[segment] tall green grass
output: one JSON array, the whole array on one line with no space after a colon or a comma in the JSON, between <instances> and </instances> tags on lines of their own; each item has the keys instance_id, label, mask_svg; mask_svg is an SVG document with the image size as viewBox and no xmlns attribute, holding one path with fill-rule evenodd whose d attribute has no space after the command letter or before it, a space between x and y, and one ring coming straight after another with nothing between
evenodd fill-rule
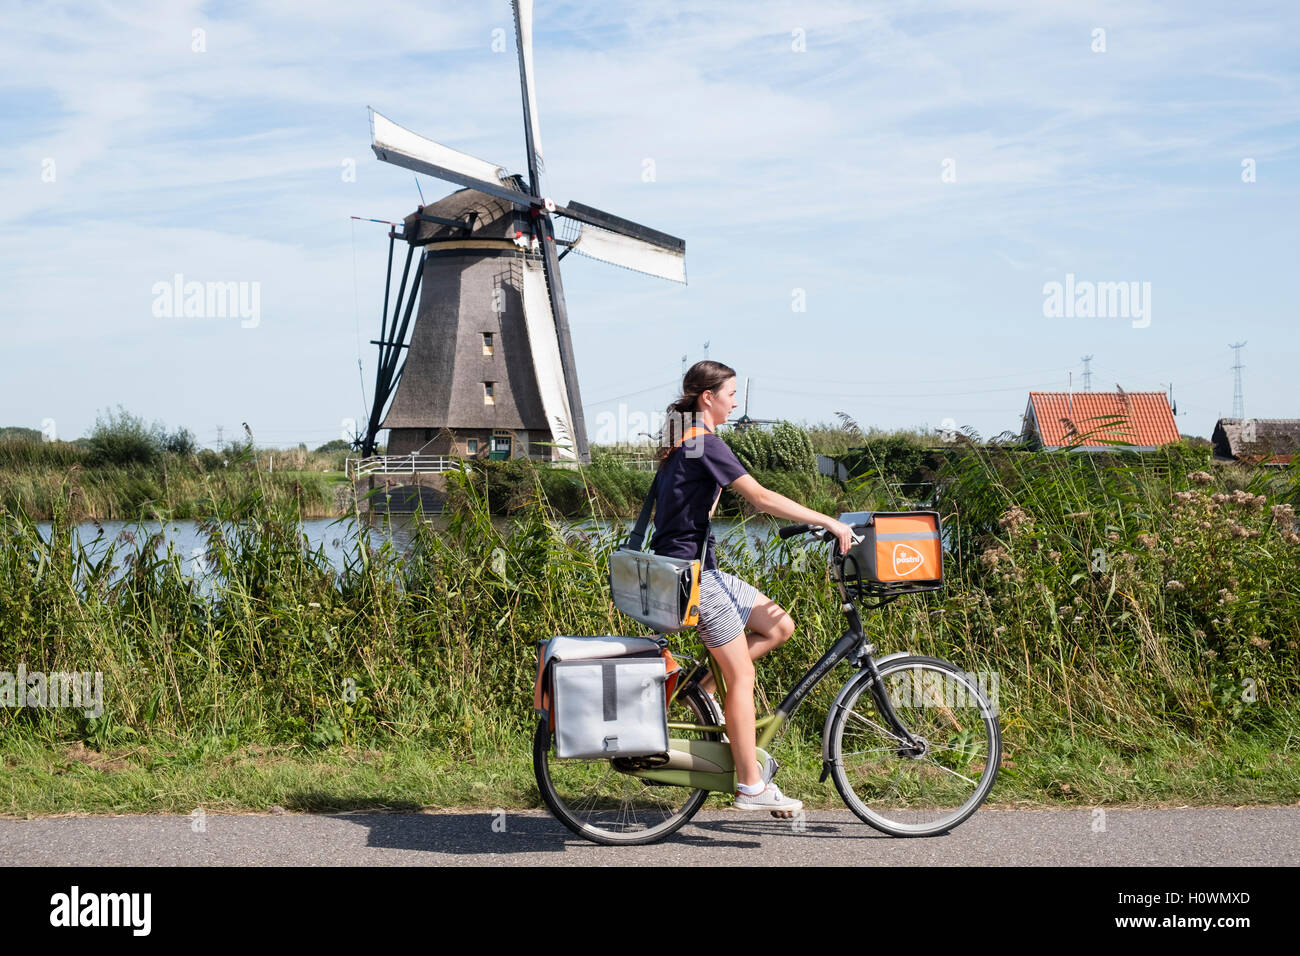
<instances>
[{"instance_id":1,"label":"tall green grass","mask_svg":"<svg viewBox=\"0 0 1300 956\"><path fill-rule=\"evenodd\" d=\"M105 714L94 720L75 710L1 709L0 738L47 742L81 740L97 747L224 736L317 748L421 745L467 760L528 747L536 642L557 634L639 633L607 600L607 560L619 532L577 530L550 509L540 477L514 501L508 527L492 522L493 502L473 479L454 475L447 528L417 527L407 554L351 516L340 520L340 533L356 531L339 567L306 543L299 500L272 497L259 481L236 501L218 498L202 526L207 545L197 576L190 557L160 546L147 530L86 546L74 535L76 504L71 489L53 503L53 530L47 542L21 510L0 512L0 669L101 671L105 682ZM1009 779L1047 754L1063 760L1076 751L1136 759L1166 740L1208 751L1244 735L1294 750L1300 740L1296 703L1300 682L1300 542L1294 516L1295 472L1242 481L1236 471L1180 473L1095 457L991 451L949 465L939 480L950 545L943 593L905 598L867 619L878 653L910 649L997 674ZM790 609L798 627L793 639L759 665L759 693L773 705L843 629L821 550L755 533L743 546L725 547L719 561ZM787 759L816 764L816 740L839 679L826 682L801 710L785 742ZM867 484L858 493L880 507L891 507L890 486ZM690 657L693 637L674 636L674 646Z\"/></svg>"},{"instance_id":2,"label":"tall green grass","mask_svg":"<svg viewBox=\"0 0 1300 956\"><path fill-rule=\"evenodd\" d=\"M299 449L255 451L234 445L219 453L207 449L188 455L158 450L146 460L107 461L93 448L76 443L0 440L0 507L46 521L62 506L73 520L130 520L160 516L184 519L216 514L217 502L236 503L257 489L274 505L292 502L308 517L339 515L346 499L338 491L345 453L318 454Z\"/></svg>"}]
</instances>

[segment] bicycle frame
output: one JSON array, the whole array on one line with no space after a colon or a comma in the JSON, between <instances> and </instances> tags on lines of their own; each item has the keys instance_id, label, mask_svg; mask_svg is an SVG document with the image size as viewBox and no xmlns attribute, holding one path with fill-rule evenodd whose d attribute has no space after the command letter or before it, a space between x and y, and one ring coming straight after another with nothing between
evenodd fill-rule
<instances>
[{"instance_id":1,"label":"bicycle frame","mask_svg":"<svg viewBox=\"0 0 1300 956\"><path fill-rule=\"evenodd\" d=\"M873 674L872 693L881 714L906 746L915 745L915 739L898 718L881 685L872 646L868 643L857 607L846 599L841 608L849 620L849 628L804 675L774 710L756 719L756 748L760 764L767 758L766 749L785 727L795 712L815 686L842 661L851 657L860 669ZM734 760L729 743L670 737L669 763L663 767L626 771L634 776L660 783L729 793L735 790ZM668 730L723 733L723 726L669 721ZM708 664L725 701L725 683L716 661L710 655ZM685 681L679 682L678 689L693 681L703 665L697 665ZM892 598L870 607L878 608Z\"/></svg>"}]
</instances>

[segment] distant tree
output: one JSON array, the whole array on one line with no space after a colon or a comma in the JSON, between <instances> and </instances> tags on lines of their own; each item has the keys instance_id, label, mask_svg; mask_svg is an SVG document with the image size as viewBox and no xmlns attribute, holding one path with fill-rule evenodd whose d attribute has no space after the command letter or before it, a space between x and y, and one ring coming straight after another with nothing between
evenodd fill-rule
<instances>
[{"instance_id":1,"label":"distant tree","mask_svg":"<svg viewBox=\"0 0 1300 956\"><path fill-rule=\"evenodd\" d=\"M197 441L193 433L186 428L181 427L163 437L163 447L167 452L187 456L195 454L198 449Z\"/></svg>"},{"instance_id":2,"label":"distant tree","mask_svg":"<svg viewBox=\"0 0 1300 956\"><path fill-rule=\"evenodd\" d=\"M0 440L12 440L34 442L42 441L43 435L40 430L18 426L7 426L5 427L0 427Z\"/></svg>"},{"instance_id":3,"label":"distant tree","mask_svg":"<svg viewBox=\"0 0 1300 956\"><path fill-rule=\"evenodd\" d=\"M322 445L315 449L315 453L332 453L351 449L351 445L348 441L340 439L334 439Z\"/></svg>"},{"instance_id":4,"label":"distant tree","mask_svg":"<svg viewBox=\"0 0 1300 956\"><path fill-rule=\"evenodd\" d=\"M788 422L780 422L772 429L768 465L769 469L807 474L815 474L817 469L816 458L811 441L804 430Z\"/></svg>"},{"instance_id":5,"label":"distant tree","mask_svg":"<svg viewBox=\"0 0 1300 956\"><path fill-rule=\"evenodd\" d=\"M95 426L89 438L89 443L93 461L98 464L124 464L137 463L148 464L154 461L165 447L165 436L161 425L156 423L152 426L147 425L142 418L132 415L119 405L116 414L111 410L98 415Z\"/></svg>"},{"instance_id":6,"label":"distant tree","mask_svg":"<svg viewBox=\"0 0 1300 956\"><path fill-rule=\"evenodd\" d=\"M770 435L760 427L750 427L742 429L729 429L721 435L737 458L748 471L766 470L770 443Z\"/></svg>"},{"instance_id":7,"label":"distant tree","mask_svg":"<svg viewBox=\"0 0 1300 956\"><path fill-rule=\"evenodd\" d=\"M811 441L805 430L788 422L780 422L769 431L758 427L729 430L722 436L741 463L750 471L777 471L816 474L816 458Z\"/></svg>"}]
</instances>

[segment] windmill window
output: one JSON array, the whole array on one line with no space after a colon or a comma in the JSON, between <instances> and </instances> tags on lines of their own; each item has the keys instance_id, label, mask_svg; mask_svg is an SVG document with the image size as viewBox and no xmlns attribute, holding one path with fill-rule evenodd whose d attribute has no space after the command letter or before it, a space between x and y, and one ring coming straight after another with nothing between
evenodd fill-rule
<instances>
[{"instance_id":1,"label":"windmill window","mask_svg":"<svg viewBox=\"0 0 1300 956\"><path fill-rule=\"evenodd\" d=\"M468 454L473 455L477 454L478 450L478 439L468 439L466 443L466 449Z\"/></svg>"},{"instance_id":2,"label":"windmill window","mask_svg":"<svg viewBox=\"0 0 1300 956\"><path fill-rule=\"evenodd\" d=\"M484 332L482 335L482 354L485 356L492 356L494 352L493 332Z\"/></svg>"},{"instance_id":3,"label":"windmill window","mask_svg":"<svg viewBox=\"0 0 1300 956\"><path fill-rule=\"evenodd\" d=\"M494 382L488 381L483 382L484 390L484 405L494 405Z\"/></svg>"}]
</instances>

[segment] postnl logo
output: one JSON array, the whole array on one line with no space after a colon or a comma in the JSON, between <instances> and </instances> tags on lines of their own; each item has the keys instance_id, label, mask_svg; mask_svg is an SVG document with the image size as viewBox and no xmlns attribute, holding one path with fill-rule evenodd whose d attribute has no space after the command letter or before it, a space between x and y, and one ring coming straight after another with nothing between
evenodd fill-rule
<instances>
[{"instance_id":1,"label":"postnl logo","mask_svg":"<svg viewBox=\"0 0 1300 956\"><path fill-rule=\"evenodd\" d=\"M922 565L924 560L922 555L912 546L901 543L896 543L893 550L893 557L894 573L901 578L917 571Z\"/></svg>"}]
</instances>

